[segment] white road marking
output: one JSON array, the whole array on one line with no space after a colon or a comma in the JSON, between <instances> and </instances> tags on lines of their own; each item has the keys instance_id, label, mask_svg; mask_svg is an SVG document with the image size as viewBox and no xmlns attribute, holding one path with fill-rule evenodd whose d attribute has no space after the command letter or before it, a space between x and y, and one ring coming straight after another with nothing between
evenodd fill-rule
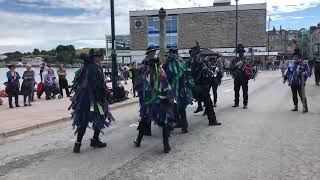
<instances>
[{"instance_id":1,"label":"white road marking","mask_svg":"<svg viewBox=\"0 0 320 180\"><path fill-rule=\"evenodd\" d=\"M135 124L132 124L128 126L132 127L137 127L139 125Z\"/></svg>"}]
</instances>

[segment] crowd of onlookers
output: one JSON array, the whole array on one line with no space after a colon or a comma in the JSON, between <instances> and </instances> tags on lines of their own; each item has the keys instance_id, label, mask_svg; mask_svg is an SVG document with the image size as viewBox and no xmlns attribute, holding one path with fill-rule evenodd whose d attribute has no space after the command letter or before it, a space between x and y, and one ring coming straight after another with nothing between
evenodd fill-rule
<instances>
[{"instance_id":1,"label":"crowd of onlookers","mask_svg":"<svg viewBox=\"0 0 320 180\"><path fill-rule=\"evenodd\" d=\"M40 82L36 82L35 78L36 74L33 70L31 65L29 64L26 65L26 69L22 75L22 77L16 70L16 65L8 65L9 70L6 75L8 80L4 83L5 87L5 91L2 91L1 94L3 96L7 96L8 98L10 108L20 107L19 100L19 95L23 96L23 106L32 106L32 102L35 101L34 94L36 93L38 98L41 99L43 92L46 100L55 99L57 95L61 99L63 96L63 89L65 89L67 97L70 97L69 87L68 82L66 78L67 74L66 70L62 64L57 71L58 79L56 76L54 70L50 66L45 63L43 63L40 68ZM0 99L0 105L3 105L3 100ZM20 85L20 79L22 79L22 83Z\"/></svg>"}]
</instances>

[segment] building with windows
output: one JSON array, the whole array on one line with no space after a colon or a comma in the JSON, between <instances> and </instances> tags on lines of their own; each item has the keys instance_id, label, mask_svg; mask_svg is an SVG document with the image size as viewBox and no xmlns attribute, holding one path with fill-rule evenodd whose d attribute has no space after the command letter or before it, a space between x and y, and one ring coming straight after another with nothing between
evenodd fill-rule
<instances>
[{"instance_id":1,"label":"building with windows","mask_svg":"<svg viewBox=\"0 0 320 180\"><path fill-rule=\"evenodd\" d=\"M206 48L223 53L229 54L234 52L236 41L236 5L231 5L230 1L219 3L214 3L213 6L207 7L200 7L173 9L166 10L167 14L166 24L167 42L167 48L173 47L178 48L181 55L187 55L190 48L194 46L197 40L202 48ZM247 50L251 49L256 52L266 52L266 4L247 4L247 5L238 5L238 42L243 42ZM159 47L159 25L158 10L144 10L140 11L130 11L130 21L131 53L134 60L141 61L146 48L151 45L155 47Z\"/></svg>"},{"instance_id":2,"label":"building with windows","mask_svg":"<svg viewBox=\"0 0 320 180\"><path fill-rule=\"evenodd\" d=\"M268 48L270 52L277 52L278 54L278 56L285 57L291 57L296 45L294 42L294 40L298 40L299 38L299 32L295 30L283 30L285 29L276 30L275 27L272 31L268 31L268 35L267 37L269 40L269 48Z\"/></svg>"},{"instance_id":3,"label":"building with windows","mask_svg":"<svg viewBox=\"0 0 320 180\"><path fill-rule=\"evenodd\" d=\"M310 27L309 36L309 49L308 47L309 54L309 58L312 59L319 57L320 57L320 24L317 26L312 26Z\"/></svg>"}]
</instances>

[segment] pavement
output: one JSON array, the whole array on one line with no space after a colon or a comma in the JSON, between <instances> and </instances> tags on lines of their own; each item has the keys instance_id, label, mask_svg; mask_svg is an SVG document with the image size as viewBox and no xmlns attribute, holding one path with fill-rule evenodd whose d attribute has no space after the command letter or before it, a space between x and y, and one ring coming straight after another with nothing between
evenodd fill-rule
<instances>
[{"instance_id":1,"label":"pavement","mask_svg":"<svg viewBox=\"0 0 320 180\"><path fill-rule=\"evenodd\" d=\"M43 127L66 121L70 121L71 111L68 111L71 102L70 102L69 98L65 98L52 100L44 100L45 95L43 94L41 99L36 99L36 102L32 103L32 107L23 107L23 97L19 95L20 108L9 109L8 104L8 98L3 98L4 102L4 105L0 106L0 114L1 120L0 133L0 137L5 137L12 136L26 132L34 129ZM119 108L128 105L139 102L137 98L133 98L133 94L129 93L129 99L125 101L113 104L109 107L112 109ZM122 83L127 91L132 92L132 85L131 80L126 84ZM111 87L111 82L107 85Z\"/></svg>"},{"instance_id":2,"label":"pavement","mask_svg":"<svg viewBox=\"0 0 320 180\"><path fill-rule=\"evenodd\" d=\"M134 104L111 111L117 119L110 128L105 129L100 139L108 143L108 147L103 149L92 149L89 145L92 131L88 130L83 142L80 155L72 153L75 138L69 121L27 132L16 136L0 139L0 180L40 180L44 179L49 180L80 180L95 179L99 180L110 179L123 179L142 180L146 179L187 180L212 180L216 179L231 180L245 180L249 179L264 180L287 180L320 180L320 112L320 88L313 85L313 79L309 79L306 91L310 112L304 115L300 104L300 112L291 112L292 104L290 87L282 84L281 72L262 72L255 81L250 81L249 88L249 109L233 108L233 81L224 81L218 91L219 102L216 109L217 119L223 123L220 127L209 127L207 118L193 112L196 108L195 104L187 108L189 127L189 134L180 134L178 130L173 131L170 140L172 151L168 154L162 154L161 130L155 125L152 130L153 137L145 137L140 148L133 147L133 141L137 134L138 114L138 104Z\"/></svg>"}]
</instances>

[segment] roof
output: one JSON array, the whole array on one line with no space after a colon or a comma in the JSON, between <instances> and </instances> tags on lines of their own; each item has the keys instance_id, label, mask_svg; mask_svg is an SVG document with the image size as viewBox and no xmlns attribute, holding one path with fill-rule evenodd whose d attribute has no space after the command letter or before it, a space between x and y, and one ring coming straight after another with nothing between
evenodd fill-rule
<instances>
[{"instance_id":1,"label":"roof","mask_svg":"<svg viewBox=\"0 0 320 180\"><path fill-rule=\"evenodd\" d=\"M213 51L207 48L203 49L201 49L200 54L202 56L217 56L220 54L218 53Z\"/></svg>"},{"instance_id":2,"label":"roof","mask_svg":"<svg viewBox=\"0 0 320 180\"><path fill-rule=\"evenodd\" d=\"M234 11L236 10L236 6L234 5L229 5L227 6L217 6L197 7L185 8L169 9L165 9L168 15L179 14L185 14L202 13L215 12ZM261 3L257 4L244 4L238 5L238 9L239 11L250 10L266 10L267 6L267 4L265 3ZM153 16L158 15L159 11L160 10L139 10L137 11L130 11L129 13L130 17L145 16Z\"/></svg>"}]
</instances>

